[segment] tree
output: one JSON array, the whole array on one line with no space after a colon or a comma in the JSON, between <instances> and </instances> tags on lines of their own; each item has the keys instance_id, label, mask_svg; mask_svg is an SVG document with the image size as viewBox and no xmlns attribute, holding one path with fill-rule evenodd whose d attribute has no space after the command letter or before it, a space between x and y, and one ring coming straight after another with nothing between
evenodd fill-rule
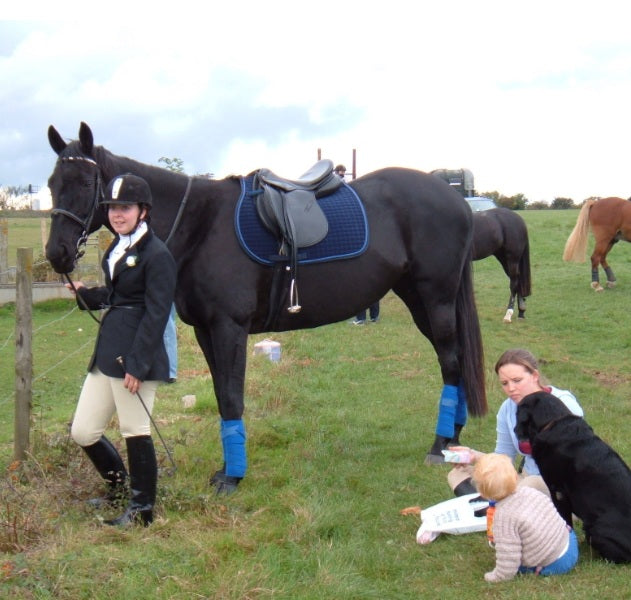
<instances>
[{"instance_id":1,"label":"tree","mask_svg":"<svg viewBox=\"0 0 631 600\"><path fill-rule=\"evenodd\" d=\"M179 158L175 157L173 158L161 157L158 162L164 163L167 169L173 171L173 172L184 173L183 160Z\"/></svg>"},{"instance_id":2,"label":"tree","mask_svg":"<svg viewBox=\"0 0 631 600\"><path fill-rule=\"evenodd\" d=\"M490 192L484 192L482 196L493 199L498 206L508 208L512 210L523 210L527 208L528 200L522 193L509 197L505 196L496 191L492 191Z\"/></svg>"},{"instance_id":3,"label":"tree","mask_svg":"<svg viewBox=\"0 0 631 600\"><path fill-rule=\"evenodd\" d=\"M551 203L551 209L570 209L575 208L574 202L571 198L557 197Z\"/></svg>"}]
</instances>

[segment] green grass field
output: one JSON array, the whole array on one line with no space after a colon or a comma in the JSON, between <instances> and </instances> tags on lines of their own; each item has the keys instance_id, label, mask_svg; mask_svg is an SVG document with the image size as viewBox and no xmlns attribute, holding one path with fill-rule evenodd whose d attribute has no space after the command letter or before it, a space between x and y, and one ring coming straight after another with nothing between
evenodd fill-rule
<instances>
[{"instance_id":1,"label":"green grass field","mask_svg":"<svg viewBox=\"0 0 631 600\"><path fill-rule=\"evenodd\" d=\"M0 484L0 592L10 598L307 599L475 599L619 598L631 596L631 567L604 563L582 542L580 563L570 575L548 578L520 577L504 584L486 584L482 576L495 562L483 533L441 537L427 547L415 544L418 517L399 514L404 507L432 505L450 498L445 466L425 466L422 461L432 441L441 384L436 357L428 341L417 332L400 300L390 293L383 301L381 323L358 328L344 322L312 330L269 335L283 344L280 364L251 354L253 344L267 336L251 336L246 388L249 472L235 496L216 498L206 483L221 461L217 411L209 372L189 328L179 323L180 371L177 384L160 387L154 416L177 462L177 471L170 475L168 459L156 436L161 472L156 522L149 529L115 530L99 526L99 517L82 502L99 490L98 478L68 437L67 431L95 336L95 324L70 301L39 304L34 309L34 393L31 437L32 459L16 468L12 461L14 307L0 307L0 411L0 458L5 472ZM533 287L526 318L508 325L501 322L508 298L508 281L494 257L475 263L476 294L485 350L489 416L469 421L462 443L490 452L495 440L495 413L503 398L493 372L494 361L507 347L526 346L538 356L543 372L555 385L574 390L595 432L631 462L631 365L630 361L631 247L621 244L609 255L619 286L596 295L591 289L589 264L565 264L561 258L564 244L575 222L577 211L529 211L521 213L530 228ZM198 398L195 408L185 409L181 398L192 393ZM113 423L109 436L120 446L120 437Z\"/></svg>"}]
</instances>

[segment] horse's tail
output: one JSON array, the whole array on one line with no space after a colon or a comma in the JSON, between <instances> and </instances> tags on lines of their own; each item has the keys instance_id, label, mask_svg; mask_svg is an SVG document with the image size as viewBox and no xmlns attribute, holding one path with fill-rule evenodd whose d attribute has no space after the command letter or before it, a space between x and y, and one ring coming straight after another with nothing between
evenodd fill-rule
<instances>
[{"instance_id":1,"label":"horse's tail","mask_svg":"<svg viewBox=\"0 0 631 600\"><path fill-rule=\"evenodd\" d=\"M575 226L566 243L563 255L563 261L584 262L586 257L587 240L589 229L589 215L591 208L595 201L593 198L585 201L579 213Z\"/></svg>"},{"instance_id":2,"label":"horse's tail","mask_svg":"<svg viewBox=\"0 0 631 600\"><path fill-rule=\"evenodd\" d=\"M484 354L480 329L474 294L472 261L468 260L464 266L456 301L457 315L457 333L460 350L460 358L461 375L466 393L468 409L472 416L484 416L488 410L485 387L484 364Z\"/></svg>"},{"instance_id":3,"label":"horse's tail","mask_svg":"<svg viewBox=\"0 0 631 600\"><path fill-rule=\"evenodd\" d=\"M526 243L519 262L518 296L525 298L531 295L531 271L530 262L529 241L527 236L526 238Z\"/></svg>"}]
</instances>

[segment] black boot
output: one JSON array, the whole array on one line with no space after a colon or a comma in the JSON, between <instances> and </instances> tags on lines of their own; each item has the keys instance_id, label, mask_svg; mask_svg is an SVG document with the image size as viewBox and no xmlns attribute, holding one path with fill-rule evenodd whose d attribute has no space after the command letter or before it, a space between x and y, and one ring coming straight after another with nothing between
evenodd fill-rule
<instances>
[{"instance_id":1,"label":"black boot","mask_svg":"<svg viewBox=\"0 0 631 600\"><path fill-rule=\"evenodd\" d=\"M99 441L89 446L82 447L84 451L106 483L107 489L105 496L88 500L88 504L94 507L99 508L105 505L110 504L123 503L127 498L127 491L126 487L127 479L127 472L123 462L118 452L111 442L103 435Z\"/></svg>"},{"instance_id":2,"label":"black boot","mask_svg":"<svg viewBox=\"0 0 631 600\"><path fill-rule=\"evenodd\" d=\"M454 488L454 494L457 496L462 496L470 494L477 493L477 489L474 484L471 477L465 479Z\"/></svg>"},{"instance_id":3,"label":"black boot","mask_svg":"<svg viewBox=\"0 0 631 600\"><path fill-rule=\"evenodd\" d=\"M134 436L126 439L129 466L131 499L128 506L124 513L115 519L103 521L106 525L125 526L136 523L148 526L153 520L153 509L156 497L157 479L157 463L154 446L151 436Z\"/></svg>"},{"instance_id":4,"label":"black boot","mask_svg":"<svg viewBox=\"0 0 631 600\"><path fill-rule=\"evenodd\" d=\"M439 435L435 435L435 440L429 452L426 456L425 460L425 464L444 464L444 456L441 451L447 448L449 441L450 443L451 438L447 438Z\"/></svg>"}]
</instances>

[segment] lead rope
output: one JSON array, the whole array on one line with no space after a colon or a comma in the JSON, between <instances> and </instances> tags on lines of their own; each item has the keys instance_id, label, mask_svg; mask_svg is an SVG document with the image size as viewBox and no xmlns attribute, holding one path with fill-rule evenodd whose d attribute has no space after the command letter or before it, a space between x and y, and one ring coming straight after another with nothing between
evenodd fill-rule
<instances>
[{"instance_id":1,"label":"lead rope","mask_svg":"<svg viewBox=\"0 0 631 600\"><path fill-rule=\"evenodd\" d=\"M85 301L78 292L78 291L73 281L67 273L64 273L64 276L67 280L74 292L75 296L82 306L85 311L86 309L90 316L96 323L100 325L101 321L96 317L87 305Z\"/></svg>"}]
</instances>

